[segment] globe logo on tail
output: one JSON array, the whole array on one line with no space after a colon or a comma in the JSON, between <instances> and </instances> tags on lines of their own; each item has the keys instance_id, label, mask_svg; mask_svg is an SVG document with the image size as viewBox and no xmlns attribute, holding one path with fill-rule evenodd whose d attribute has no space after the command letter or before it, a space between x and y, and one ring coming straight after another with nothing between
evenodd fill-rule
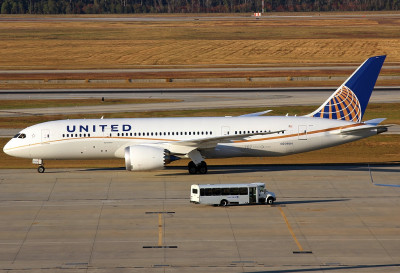
<instances>
[{"instance_id":1,"label":"globe logo on tail","mask_svg":"<svg viewBox=\"0 0 400 273\"><path fill-rule=\"evenodd\" d=\"M313 117L318 117L323 118L344 120L356 122L360 122L362 117L361 107L358 99L352 90L346 86L342 86L324 106L318 112L313 115Z\"/></svg>"}]
</instances>

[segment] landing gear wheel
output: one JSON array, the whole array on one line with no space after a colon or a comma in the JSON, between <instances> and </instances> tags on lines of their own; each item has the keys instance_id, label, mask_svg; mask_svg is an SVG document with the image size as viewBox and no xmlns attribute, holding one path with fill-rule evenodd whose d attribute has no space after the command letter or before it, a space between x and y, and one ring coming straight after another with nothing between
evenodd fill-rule
<instances>
[{"instance_id":1,"label":"landing gear wheel","mask_svg":"<svg viewBox=\"0 0 400 273\"><path fill-rule=\"evenodd\" d=\"M39 174L40 173L44 173L45 171L45 167L41 165L42 166L39 166L37 170Z\"/></svg>"},{"instance_id":2,"label":"landing gear wheel","mask_svg":"<svg viewBox=\"0 0 400 273\"><path fill-rule=\"evenodd\" d=\"M205 161L203 161L197 166L198 172L198 173L202 174L206 174L208 170L207 165Z\"/></svg>"},{"instance_id":3,"label":"landing gear wheel","mask_svg":"<svg viewBox=\"0 0 400 273\"><path fill-rule=\"evenodd\" d=\"M189 174L196 174L198 170L197 171L197 167L193 161L190 161L188 164L188 168Z\"/></svg>"}]
</instances>

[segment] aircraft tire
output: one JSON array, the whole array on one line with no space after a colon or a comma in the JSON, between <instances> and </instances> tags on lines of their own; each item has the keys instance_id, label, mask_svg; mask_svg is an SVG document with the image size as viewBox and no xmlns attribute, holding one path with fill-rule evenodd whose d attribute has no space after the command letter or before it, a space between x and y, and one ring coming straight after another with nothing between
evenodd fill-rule
<instances>
[{"instance_id":1,"label":"aircraft tire","mask_svg":"<svg viewBox=\"0 0 400 273\"><path fill-rule=\"evenodd\" d=\"M45 171L45 167L43 166L39 166L37 170L39 174L40 173L44 173Z\"/></svg>"},{"instance_id":2,"label":"aircraft tire","mask_svg":"<svg viewBox=\"0 0 400 273\"><path fill-rule=\"evenodd\" d=\"M188 168L189 174L196 174L198 171L197 167L193 161L190 161L188 164Z\"/></svg>"},{"instance_id":3,"label":"aircraft tire","mask_svg":"<svg viewBox=\"0 0 400 273\"><path fill-rule=\"evenodd\" d=\"M206 174L208 170L207 165L205 161L202 161L199 165L198 167L197 165L198 173L202 174Z\"/></svg>"}]
</instances>

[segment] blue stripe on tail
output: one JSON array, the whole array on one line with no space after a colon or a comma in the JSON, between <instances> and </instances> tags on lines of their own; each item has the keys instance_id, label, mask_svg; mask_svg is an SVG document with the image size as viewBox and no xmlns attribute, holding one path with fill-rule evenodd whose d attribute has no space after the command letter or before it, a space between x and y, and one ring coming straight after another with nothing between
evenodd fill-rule
<instances>
[{"instance_id":1,"label":"blue stripe on tail","mask_svg":"<svg viewBox=\"0 0 400 273\"><path fill-rule=\"evenodd\" d=\"M378 56L369 58L337 89L325 103L320 106L317 110L307 116L331 119L335 119L346 120L356 122L360 122L363 116L382 66L386 56Z\"/></svg>"}]
</instances>

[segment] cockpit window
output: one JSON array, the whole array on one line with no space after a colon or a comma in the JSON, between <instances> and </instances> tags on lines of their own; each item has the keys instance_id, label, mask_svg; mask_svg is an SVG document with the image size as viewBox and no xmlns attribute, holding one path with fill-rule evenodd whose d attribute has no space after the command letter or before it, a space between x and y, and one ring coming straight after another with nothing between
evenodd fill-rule
<instances>
[{"instance_id":1,"label":"cockpit window","mask_svg":"<svg viewBox=\"0 0 400 273\"><path fill-rule=\"evenodd\" d=\"M26 138L26 134L22 133L19 133L15 135L14 138L20 138L22 139Z\"/></svg>"}]
</instances>

